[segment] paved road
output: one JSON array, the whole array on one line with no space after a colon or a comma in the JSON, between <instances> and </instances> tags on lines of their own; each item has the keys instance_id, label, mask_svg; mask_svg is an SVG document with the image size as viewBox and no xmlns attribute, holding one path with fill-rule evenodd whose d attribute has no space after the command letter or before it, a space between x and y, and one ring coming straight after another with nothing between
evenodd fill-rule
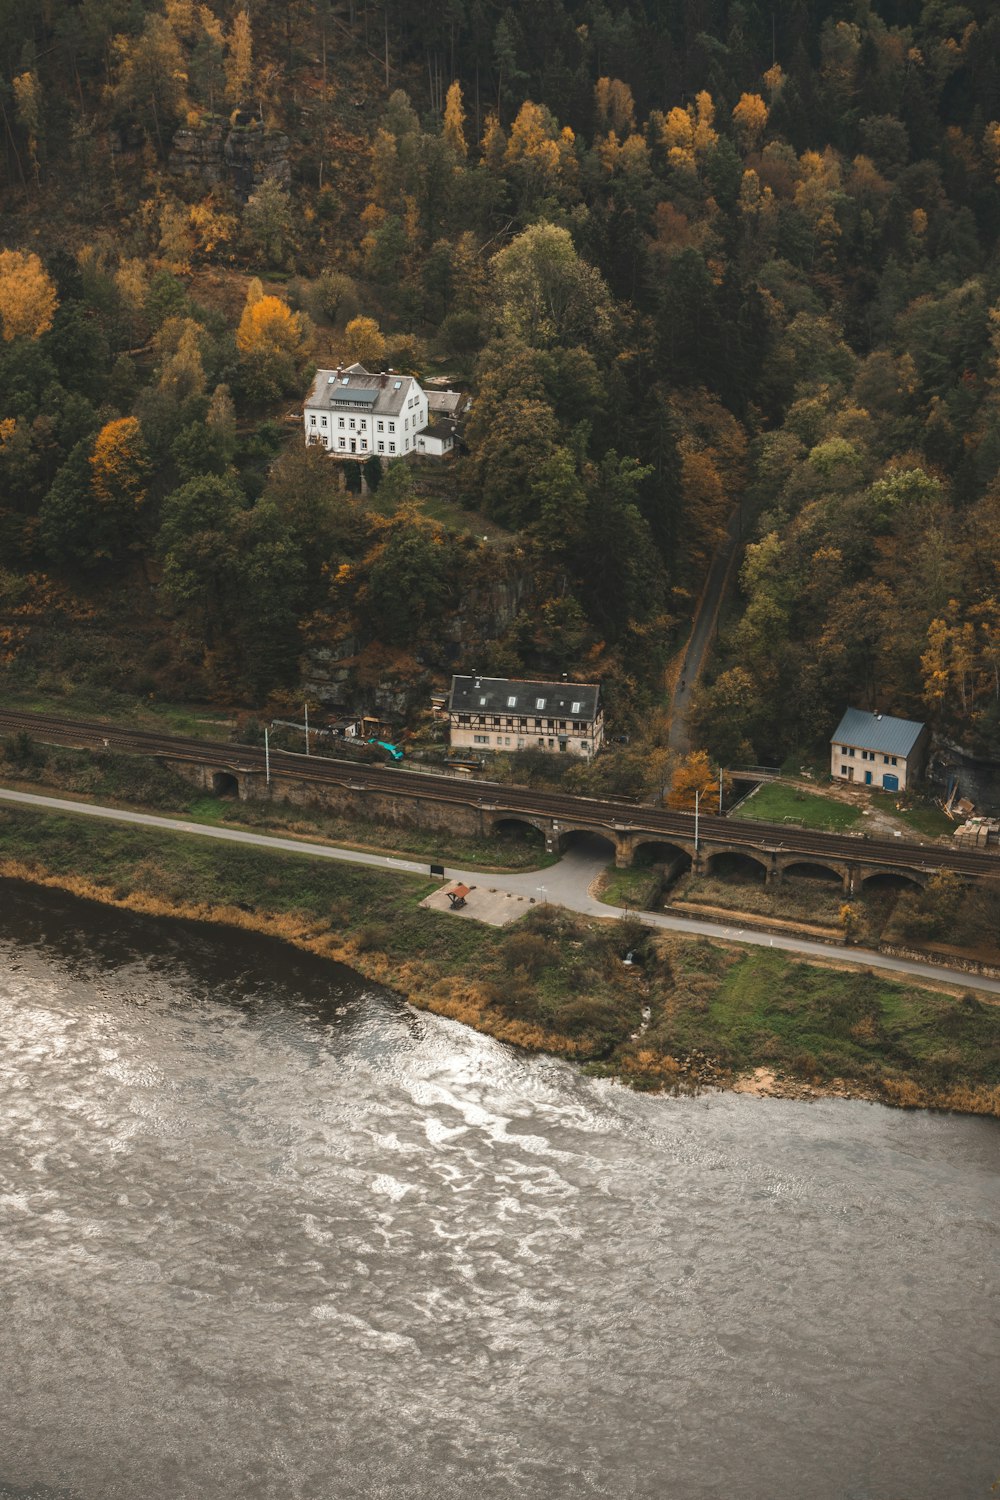
<instances>
[{"instance_id":1,"label":"paved road","mask_svg":"<svg viewBox=\"0 0 1000 1500\"><path fill-rule=\"evenodd\" d=\"M742 929L736 921L726 924L673 916L663 913L635 912L635 916L648 925L670 931L779 949L807 958L841 962L888 971L914 979L952 983L992 994L1000 994L1000 981L933 964L889 957L867 949L836 947L783 933L770 934L756 929ZM182 833L411 874L428 875L428 863L197 823L0 788L0 801L29 806L45 810L99 818ZM489 886L556 904L585 915L607 918L615 911L589 894L589 887L607 864L606 852L582 845L572 848L559 863L542 871L496 874L447 867L447 880Z\"/></svg>"}]
</instances>

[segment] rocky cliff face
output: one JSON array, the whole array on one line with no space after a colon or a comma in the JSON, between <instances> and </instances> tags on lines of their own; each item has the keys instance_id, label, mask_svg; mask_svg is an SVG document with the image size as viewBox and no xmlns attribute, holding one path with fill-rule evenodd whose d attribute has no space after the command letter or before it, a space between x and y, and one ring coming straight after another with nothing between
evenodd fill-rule
<instances>
[{"instance_id":1,"label":"rocky cliff face","mask_svg":"<svg viewBox=\"0 0 1000 1500\"><path fill-rule=\"evenodd\" d=\"M257 123L231 125L226 122L218 121L177 131L172 142L169 169L175 175L199 179L208 187L225 184L244 200L269 177L288 187L292 177L288 158L289 140L282 132L270 130Z\"/></svg>"}]
</instances>

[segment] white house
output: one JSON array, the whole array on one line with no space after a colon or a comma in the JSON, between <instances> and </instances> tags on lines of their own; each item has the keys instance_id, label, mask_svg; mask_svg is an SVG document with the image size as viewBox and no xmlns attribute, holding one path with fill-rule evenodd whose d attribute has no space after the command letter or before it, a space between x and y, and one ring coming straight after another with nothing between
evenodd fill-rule
<instances>
[{"instance_id":1,"label":"white house","mask_svg":"<svg viewBox=\"0 0 1000 1500\"><path fill-rule=\"evenodd\" d=\"M451 748L469 748L496 753L528 749L592 758L603 743L604 724L599 685L498 679L480 676L454 676L447 707Z\"/></svg>"},{"instance_id":2,"label":"white house","mask_svg":"<svg viewBox=\"0 0 1000 1500\"><path fill-rule=\"evenodd\" d=\"M357 363L334 370L319 370L304 404L305 443L320 445L333 456L363 458L374 454L388 461L417 451L417 436L427 428L428 410L426 395L415 378L390 371L373 374Z\"/></svg>"},{"instance_id":3,"label":"white house","mask_svg":"<svg viewBox=\"0 0 1000 1500\"><path fill-rule=\"evenodd\" d=\"M445 457L453 451L455 432L454 427L451 423L432 420L428 426L417 436L416 451L433 457Z\"/></svg>"},{"instance_id":4,"label":"white house","mask_svg":"<svg viewBox=\"0 0 1000 1500\"><path fill-rule=\"evenodd\" d=\"M929 734L924 723L848 708L831 739L831 778L857 783L894 792L905 790L921 769Z\"/></svg>"}]
</instances>

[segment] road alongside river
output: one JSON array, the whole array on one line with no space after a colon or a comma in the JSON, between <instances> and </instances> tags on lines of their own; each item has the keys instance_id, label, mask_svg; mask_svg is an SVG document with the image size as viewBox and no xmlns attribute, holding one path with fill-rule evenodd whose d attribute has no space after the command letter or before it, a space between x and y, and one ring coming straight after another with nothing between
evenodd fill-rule
<instances>
[{"instance_id":1,"label":"road alongside river","mask_svg":"<svg viewBox=\"0 0 1000 1500\"><path fill-rule=\"evenodd\" d=\"M686 934L775 948L822 962L836 961L881 969L917 980L952 983L990 994L1000 994L1000 980L977 976L945 966L892 957L864 948L836 947L787 934L740 928L738 921L726 924L656 913L634 912L634 916L651 926ZM404 873L428 874L428 863L226 828L0 788L0 801L54 812L78 814L180 833L269 848L276 851L349 862ZM500 890L537 899L543 890L545 899L582 914L607 918L614 915L614 910L590 895L590 886L606 865L607 855L582 846L570 850L558 864L543 871L514 874L490 874L447 867L447 879L471 885L488 885Z\"/></svg>"}]
</instances>

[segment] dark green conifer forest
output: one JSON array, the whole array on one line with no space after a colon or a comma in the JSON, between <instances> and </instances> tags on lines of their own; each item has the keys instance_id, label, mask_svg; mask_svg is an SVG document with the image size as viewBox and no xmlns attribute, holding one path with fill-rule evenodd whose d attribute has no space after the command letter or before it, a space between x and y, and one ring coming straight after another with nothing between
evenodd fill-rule
<instances>
[{"instance_id":1,"label":"dark green conifer forest","mask_svg":"<svg viewBox=\"0 0 1000 1500\"><path fill-rule=\"evenodd\" d=\"M347 694L389 682L415 705L453 669L602 680L614 725L627 732L663 702L663 670L682 644L713 553L737 509L749 545L696 713L697 738L716 758L758 762L825 739L848 702L927 720L976 752L1000 753L1000 13L991 0L793 0L779 7L748 0L447 0L405 7L396 1L0 0L0 688L57 696L71 685L168 699L262 706L300 701L305 681L341 662ZM301 404L314 371L344 358L442 380L474 398L456 457L374 470L334 463L302 441Z\"/></svg>"}]
</instances>

